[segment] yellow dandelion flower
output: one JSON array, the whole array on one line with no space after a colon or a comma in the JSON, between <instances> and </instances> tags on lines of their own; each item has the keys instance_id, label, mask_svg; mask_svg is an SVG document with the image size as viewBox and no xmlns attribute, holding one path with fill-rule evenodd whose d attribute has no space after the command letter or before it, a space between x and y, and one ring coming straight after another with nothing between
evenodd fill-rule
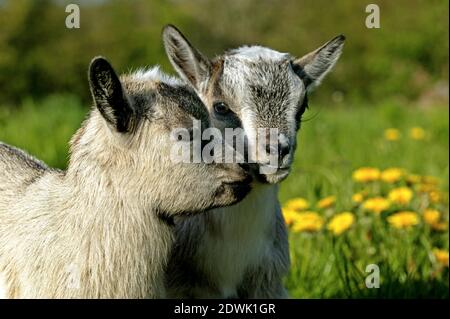
<instances>
[{"instance_id":1,"label":"yellow dandelion flower","mask_svg":"<svg viewBox=\"0 0 450 319\"><path fill-rule=\"evenodd\" d=\"M303 211L309 208L310 204L309 203L306 199L302 198L298 197L300 198L295 198L288 201L285 206L287 209L291 209L297 211Z\"/></svg>"},{"instance_id":2,"label":"yellow dandelion flower","mask_svg":"<svg viewBox=\"0 0 450 319\"><path fill-rule=\"evenodd\" d=\"M375 212L373 213L379 214L382 212L387 210L390 206L390 201L382 197L373 197L375 198L370 198L365 201L363 205L363 208L368 211Z\"/></svg>"},{"instance_id":3,"label":"yellow dandelion flower","mask_svg":"<svg viewBox=\"0 0 450 319\"><path fill-rule=\"evenodd\" d=\"M436 249L433 249L433 254L437 261L441 264L447 267L449 267L449 252L441 249Z\"/></svg>"},{"instance_id":4,"label":"yellow dandelion flower","mask_svg":"<svg viewBox=\"0 0 450 319\"><path fill-rule=\"evenodd\" d=\"M352 201L357 204L360 204L364 199L364 194L361 192L357 193L356 193L352 195Z\"/></svg>"},{"instance_id":5,"label":"yellow dandelion flower","mask_svg":"<svg viewBox=\"0 0 450 319\"><path fill-rule=\"evenodd\" d=\"M435 191L437 191L437 186L432 184L427 184L421 183L418 188L418 191L422 193L429 193Z\"/></svg>"},{"instance_id":6,"label":"yellow dandelion flower","mask_svg":"<svg viewBox=\"0 0 450 319\"><path fill-rule=\"evenodd\" d=\"M298 217L295 221L293 227L293 231L296 232L316 232L322 229L324 223L324 219L321 216L315 212L309 211L304 212L298 213Z\"/></svg>"},{"instance_id":7,"label":"yellow dandelion flower","mask_svg":"<svg viewBox=\"0 0 450 319\"><path fill-rule=\"evenodd\" d=\"M389 224L396 228L407 228L418 224L419 220L418 216L415 212L407 211L402 211L394 214L388 217L387 220Z\"/></svg>"},{"instance_id":8,"label":"yellow dandelion flower","mask_svg":"<svg viewBox=\"0 0 450 319\"><path fill-rule=\"evenodd\" d=\"M420 127L412 127L409 132L410 139L411 138L415 140L422 140L426 137L426 133L424 129Z\"/></svg>"},{"instance_id":9,"label":"yellow dandelion flower","mask_svg":"<svg viewBox=\"0 0 450 319\"><path fill-rule=\"evenodd\" d=\"M329 196L322 199L317 203L317 207L321 209L329 208L329 207L333 206L336 200L336 196Z\"/></svg>"},{"instance_id":10,"label":"yellow dandelion flower","mask_svg":"<svg viewBox=\"0 0 450 319\"><path fill-rule=\"evenodd\" d=\"M354 224L355 220L355 215L350 212L344 212L334 216L328 224L327 229L333 233L335 235L339 235L346 231L347 230Z\"/></svg>"},{"instance_id":11,"label":"yellow dandelion flower","mask_svg":"<svg viewBox=\"0 0 450 319\"><path fill-rule=\"evenodd\" d=\"M445 222L441 222L441 214L438 210L432 209L426 209L423 214L423 218L426 224L430 225L433 230L440 231L444 231L447 229L447 225Z\"/></svg>"},{"instance_id":12,"label":"yellow dandelion flower","mask_svg":"<svg viewBox=\"0 0 450 319\"><path fill-rule=\"evenodd\" d=\"M438 191L432 191L428 193L428 195L430 199L430 201L434 203L438 203L442 201L442 196L440 192Z\"/></svg>"},{"instance_id":13,"label":"yellow dandelion flower","mask_svg":"<svg viewBox=\"0 0 450 319\"><path fill-rule=\"evenodd\" d=\"M423 218L426 223L430 225L432 225L440 221L441 215L441 214L438 210L432 209L426 209L423 214Z\"/></svg>"},{"instance_id":14,"label":"yellow dandelion flower","mask_svg":"<svg viewBox=\"0 0 450 319\"><path fill-rule=\"evenodd\" d=\"M291 227L298 218L298 212L297 212L294 210L283 207L282 210L282 212L286 225Z\"/></svg>"},{"instance_id":15,"label":"yellow dandelion flower","mask_svg":"<svg viewBox=\"0 0 450 319\"><path fill-rule=\"evenodd\" d=\"M401 188L396 188L390 191L388 195L389 200L393 202L402 205L410 204L409 203L413 197L413 192L410 188L404 187L399 187Z\"/></svg>"},{"instance_id":16,"label":"yellow dandelion flower","mask_svg":"<svg viewBox=\"0 0 450 319\"><path fill-rule=\"evenodd\" d=\"M381 179L383 182L390 183L394 183L400 181L404 174L404 172L402 169L398 168L389 168L387 169L382 171L381 175Z\"/></svg>"},{"instance_id":17,"label":"yellow dandelion flower","mask_svg":"<svg viewBox=\"0 0 450 319\"><path fill-rule=\"evenodd\" d=\"M444 193L443 193L439 190L437 185L438 181L437 179L430 179L430 177L426 178L421 184L418 185L417 191L420 193L426 193L428 196L431 202L435 203L439 203L443 201L444 197Z\"/></svg>"},{"instance_id":18,"label":"yellow dandelion flower","mask_svg":"<svg viewBox=\"0 0 450 319\"><path fill-rule=\"evenodd\" d=\"M364 183L378 180L380 176L380 170L376 168L370 167L363 167L354 171L352 175L353 180Z\"/></svg>"},{"instance_id":19,"label":"yellow dandelion flower","mask_svg":"<svg viewBox=\"0 0 450 319\"><path fill-rule=\"evenodd\" d=\"M396 141L400 139L401 134L399 130L394 128L389 128L384 131L384 136L386 140L391 141Z\"/></svg>"}]
</instances>

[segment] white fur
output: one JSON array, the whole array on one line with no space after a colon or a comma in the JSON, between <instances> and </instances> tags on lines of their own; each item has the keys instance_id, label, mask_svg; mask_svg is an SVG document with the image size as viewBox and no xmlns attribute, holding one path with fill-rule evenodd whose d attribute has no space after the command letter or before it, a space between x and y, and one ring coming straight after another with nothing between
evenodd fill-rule
<instances>
[{"instance_id":1,"label":"white fur","mask_svg":"<svg viewBox=\"0 0 450 319\"><path fill-rule=\"evenodd\" d=\"M285 60L289 55L289 54L276 51L269 48L264 47L260 46L243 46L233 50L229 53L242 59L251 60L255 60L259 59L268 60L275 62Z\"/></svg>"},{"instance_id":2,"label":"white fur","mask_svg":"<svg viewBox=\"0 0 450 319\"><path fill-rule=\"evenodd\" d=\"M256 114L249 108L245 109L243 109L241 115L242 126L243 128L249 144L248 149L249 147L250 154L250 158L251 160L256 162L257 158L255 157L257 156L256 149L257 144L253 144L258 142L257 141L257 131L254 125Z\"/></svg>"},{"instance_id":3,"label":"white fur","mask_svg":"<svg viewBox=\"0 0 450 319\"><path fill-rule=\"evenodd\" d=\"M247 196L245 200L233 206L233 208L214 209L215 224L220 227L222 236L220 242L209 233L205 237L199 252L200 256L199 260L202 260L204 269L217 269L214 279L222 291L220 293L220 298L227 298L237 296L236 289L242 281L246 270L250 267L256 266L270 254L270 242L273 238L267 237L273 224L275 205L277 201L277 186L257 185L258 189L256 189ZM196 297L211 297L209 294Z\"/></svg>"},{"instance_id":4,"label":"white fur","mask_svg":"<svg viewBox=\"0 0 450 319\"><path fill-rule=\"evenodd\" d=\"M137 81L158 81L166 83L166 84L174 86L181 85L182 83L179 78L174 77L162 72L159 66L152 66L154 67L146 68L140 68L131 74L133 78Z\"/></svg>"}]
</instances>

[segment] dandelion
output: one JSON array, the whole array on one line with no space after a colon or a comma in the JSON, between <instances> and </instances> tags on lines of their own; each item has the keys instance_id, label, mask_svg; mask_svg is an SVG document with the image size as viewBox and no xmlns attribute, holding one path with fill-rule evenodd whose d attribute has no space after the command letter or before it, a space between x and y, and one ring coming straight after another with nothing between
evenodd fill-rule
<instances>
[{"instance_id":1,"label":"dandelion","mask_svg":"<svg viewBox=\"0 0 450 319\"><path fill-rule=\"evenodd\" d=\"M387 220L389 224L396 228L408 228L412 226L416 225L420 222L419 221L418 215L414 212L408 211L402 211L394 214L388 217Z\"/></svg>"},{"instance_id":2,"label":"dandelion","mask_svg":"<svg viewBox=\"0 0 450 319\"><path fill-rule=\"evenodd\" d=\"M429 198L432 203L439 203L443 201L444 194L440 191L435 183L422 183L418 186L417 190L418 192L427 194Z\"/></svg>"},{"instance_id":3,"label":"dandelion","mask_svg":"<svg viewBox=\"0 0 450 319\"><path fill-rule=\"evenodd\" d=\"M400 181L404 174L404 172L402 169L398 168L389 168L381 172L381 179L383 182L390 183L394 183Z\"/></svg>"},{"instance_id":4,"label":"dandelion","mask_svg":"<svg viewBox=\"0 0 450 319\"><path fill-rule=\"evenodd\" d=\"M317 207L321 209L329 208L329 207L333 206L336 200L336 197L334 196L329 196L322 199L317 203Z\"/></svg>"},{"instance_id":5,"label":"dandelion","mask_svg":"<svg viewBox=\"0 0 450 319\"><path fill-rule=\"evenodd\" d=\"M360 204L364 199L364 194L361 192L357 193L356 193L352 195L352 201L357 204Z\"/></svg>"},{"instance_id":6,"label":"dandelion","mask_svg":"<svg viewBox=\"0 0 450 319\"><path fill-rule=\"evenodd\" d=\"M329 223L328 222L327 229L330 231L335 235L339 235L346 231L347 230L354 224L355 220L355 216L350 212L343 212L333 217Z\"/></svg>"},{"instance_id":7,"label":"dandelion","mask_svg":"<svg viewBox=\"0 0 450 319\"><path fill-rule=\"evenodd\" d=\"M424 211L423 216L425 223L432 225L440 221L441 214L438 210L432 209L428 209Z\"/></svg>"},{"instance_id":8,"label":"dandelion","mask_svg":"<svg viewBox=\"0 0 450 319\"><path fill-rule=\"evenodd\" d=\"M391 141L395 141L399 140L401 135L399 130L394 128L389 128L384 131L384 136L386 140Z\"/></svg>"},{"instance_id":9,"label":"dandelion","mask_svg":"<svg viewBox=\"0 0 450 319\"><path fill-rule=\"evenodd\" d=\"M429 198L432 203L438 203L442 201L442 196L440 192L438 191L432 191L428 193Z\"/></svg>"},{"instance_id":10,"label":"dandelion","mask_svg":"<svg viewBox=\"0 0 450 319\"><path fill-rule=\"evenodd\" d=\"M376 168L370 167L362 167L353 172L353 173L352 177L355 181L364 183L378 180L380 176L380 170Z\"/></svg>"},{"instance_id":11,"label":"dandelion","mask_svg":"<svg viewBox=\"0 0 450 319\"><path fill-rule=\"evenodd\" d=\"M424 129L420 127L412 127L409 132L410 139L411 138L415 140L422 140L426 137L426 133Z\"/></svg>"},{"instance_id":12,"label":"dandelion","mask_svg":"<svg viewBox=\"0 0 450 319\"><path fill-rule=\"evenodd\" d=\"M315 212L309 211L305 211L307 212L298 213L298 217L295 221L293 227L293 231L296 232L316 232L321 230L323 226L324 222L324 220L320 215Z\"/></svg>"},{"instance_id":13,"label":"dandelion","mask_svg":"<svg viewBox=\"0 0 450 319\"><path fill-rule=\"evenodd\" d=\"M419 185L418 190L419 192L424 193L430 193L434 191L437 191L437 186L432 184L425 184L423 183Z\"/></svg>"},{"instance_id":14,"label":"dandelion","mask_svg":"<svg viewBox=\"0 0 450 319\"><path fill-rule=\"evenodd\" d=\"M297 219L298 219L298 215L299 213L294 210L283 207L282 212L286 225L291 226L292 226Z\"/></svg>"},{"instance_id":15,"label":"dandelion","mask_svg":"<svg viewBox=\"0 0 450 319\"><path fill-rule=\"evenodd\" d=\"M447 267L449 267L449 252L444 250L435 248L434 250L433 248L433 254L436 259L438 262L439 263Z\"/></svg>"},{"instance_id":16,"label":"dandelion","mask_svg":"<svg viewBox=\"0 0 450 319\"><path fill-rule=\"evenodd\" d=\"M375 197L366 200L363 205L363 208L368 211L378 214L386 210L390 207L390 201L382 197Z\"/></svg>"},{"instance_id":17,"label":"dandelion","mask_svg":"<svg viewBox=\"0 0 450 319\"><path fill-rule=\"evenodd\" d=\"M303 211L309 208L310 204L309 203L306 199L298 197L299 198L295 198L288 201L285 206L287 209L291 209L297 211Z\"/></svg>"},{"instance_id":18,"label":"dandelion","mask_svg":"<svg viewBox=\"0 0 450 319\"><path fill-rule=\"evenodd\" d=\"M390 191L388 196L389 200L393 202L398 204L403 205L409 204L413 196L413 192L410 188L404 187L399 187L401 188L396 188Z\"/></svg>"},{"instance_id":19,"label":"dandelion","mask_svg":"<svg viewBox=\"0 0 450 319\"><path fill-rule=\"evenodd\" d=\"M443 222L441 222L441 214L438 210L432 209L426 209L423 214L423 218L426 224L430 225L433 230L440 231L445 231L447 228L447 224Z\"/></svg>"}]
</instances>

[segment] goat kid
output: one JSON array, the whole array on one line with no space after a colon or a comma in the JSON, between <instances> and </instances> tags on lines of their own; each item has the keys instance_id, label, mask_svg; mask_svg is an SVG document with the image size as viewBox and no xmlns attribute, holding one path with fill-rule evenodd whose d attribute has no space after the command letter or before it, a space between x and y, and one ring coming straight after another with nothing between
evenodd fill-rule
<instances>
[{"instance_id":1,"label":"goat kid","mask_svg":"<svg viewBox=\"0 0 450 319\"><path fill-rule=\"evenodd\" d=\"M248 148L258 152L249 152L256 179L252 192L239 204L225 208L215 209L191 219L177 222L176 243L168 268L168 294L173 297L264 298L283 298L288 296L282 284L282 278L288 271L290 265L287 232L278 201L278 183L288 176L294 156L302 116L307 107L307 93L317 86L336 63L342 51L345 37L340 35L301 58L260 46L246 46L232 50L211 60L195 49L178 29L169 25L163 29L163 39L167 55L178 74L192 86L208 108L213 126L223 130L227 128L241 128L244 134L240 137L248 143ZM257 141L257 131L260 127L264 129L275 128L279 131L275 144L262 149ZM278 166L272 167L270 158L273 149L277 150Z\"/></svg>"},{"instance_id":2,"label":"goat kid","mask_svg":"<svg viewBox=\"0 0 450 319\"><path fill-rule=\"evenodd\" d=\"M170 137L171 129L179 127L191 128L194 119L201 120L203 128L209 127L209 115L203 103L188 86L159 72L157 68L118 77L110 64L102 57L92 60L89 70L89 82L95 105L89 116L71 140L71 154L67 171L50 168L19 149L0 143L0 290L8 298L154 298L165 297L164 271L173 241L172 218L236 203L249 192L249 176L238 164L191 164L175 163L170 160L170 149L174 142Z\"/></svg>"}]
</instances>

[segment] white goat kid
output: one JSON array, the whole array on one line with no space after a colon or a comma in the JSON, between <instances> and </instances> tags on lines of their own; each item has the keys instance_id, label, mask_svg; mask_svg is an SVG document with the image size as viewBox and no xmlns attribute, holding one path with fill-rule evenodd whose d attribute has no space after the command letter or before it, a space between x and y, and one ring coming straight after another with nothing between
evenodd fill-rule
<instances>
[{"instance_id":1,"label":"white goat kid","mask_svg":"<svg viewBox=\"0 0 450 319\"><path fill-rule=\"evenodd\" d=\"M345 38L340 35L318 49L297 60L290 55L259 46L249 46L229 51L222 55L210 60L193 47L183 35L174 26L166 26L162 34L167 54L172 64L181 77L191 84L210 112L213 126L221 129L230 128L242 128L244 132L243 138L256 153L250 152L249 161L257 164L254 171L257 179L252 191L244 200L235 206L213 210L189 220L177 222L176 243L168 270L169 297L198 297L281 298L288 297L282 283L282 278L288 271L290 265L287 233L277 197L278 189L277 184L289 174L296 147L296 138L302 116L307 106L307 92L317 85L332 68L340 56ZM275 128L279 130L276 142L263 149L258 149L256 133L259 128ZM269 161L273 149L277 150L278 165L274 168Z\"/></svg>"}]
</instances>

